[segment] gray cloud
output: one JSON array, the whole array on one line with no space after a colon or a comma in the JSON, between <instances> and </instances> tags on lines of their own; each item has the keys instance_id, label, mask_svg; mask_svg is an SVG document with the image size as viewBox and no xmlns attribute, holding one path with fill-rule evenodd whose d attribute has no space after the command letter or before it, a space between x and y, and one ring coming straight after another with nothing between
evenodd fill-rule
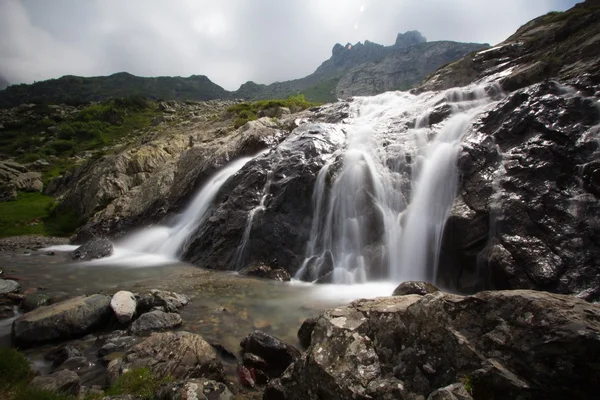
<instances>
[{"instance_id":1,"label":"gray cloud","mask_svg":"<svg viewBox=\"0 0 600 400\"><path fill-rule=\"evenodd\" d=\"M507 0L500 2L473 0L238 0L176 0L169 2L158 0L0 0L0 73L12 83L29 82L57 77L67 74L90 76L125 71L142 76L202 74L231 91L247 80L265 83L302 77L313 72L320 63L328 58L333 44L369 40L383 44L392 44L397 33L415 29L420 31L430 40L447 40L498 43L514 32L520 25L537 16L553 10L565 10L575 4L577 0Z\"/></svg>"}]
</instances>

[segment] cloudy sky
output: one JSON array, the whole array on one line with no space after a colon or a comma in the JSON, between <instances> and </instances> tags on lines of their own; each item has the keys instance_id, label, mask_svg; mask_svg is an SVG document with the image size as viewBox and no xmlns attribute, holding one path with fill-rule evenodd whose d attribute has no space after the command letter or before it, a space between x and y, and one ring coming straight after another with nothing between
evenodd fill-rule
<instances>
[{"instance_id":1,"label":"cloudy sky","mask_svg":"<svg viewBox=\"0 0 600 400\"><path fill-rule=\"evenodd\" d=\"M387 45L393 44L397 33L417 29L430 40L450 40L472 42L498 43L514 32L519 26L533 18L553 10L565 10L574 5L576 0L220 0L0 0L0 73L11 83L28 83L69 74L86 76L103 75L124 71L143 76L203 74L226 89L234 90L248 80L265 83L302 77L311 73L328 57L334 44L368 40Z\"/></svg>"}]
</instances>

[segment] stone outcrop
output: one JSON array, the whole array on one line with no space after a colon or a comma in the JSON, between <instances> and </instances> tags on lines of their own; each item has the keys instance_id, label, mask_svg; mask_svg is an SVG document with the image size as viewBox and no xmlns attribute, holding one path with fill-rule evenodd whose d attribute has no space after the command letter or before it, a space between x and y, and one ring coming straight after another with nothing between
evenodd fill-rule
<instances>
[{"instance_id":1,"label":"stone outcrop","mask_svg":"<svg viewBox=\"0 0 600 400\"><path fill-rule=\"evenodd\" d=\"M169 376L176 380L192 378L204 378L223 381L223 367L214 349L201 336L187 332L174 332L156 333L129 349L123 357L111 361L108 367L109 379L113 381L124 372L132 368L149 368L157 379L165 378Z\"/></svg>"},{"instance_id":2,"label":"stone outcrop","mask_svg":"<svg viewBox=\"0 0 600 400\"><path fill-rule=\"evenodd\" d=\"M34 192L41 192L43 188L43 183L41 177L41 173L28 170L25 166L15 162L9 161L0 161L0 201L8 201L17 199L17 191Z\"/></svg>"},{"instance_id":3,"label":"stone outcrop","mask_svg":"<svg viewBox=\"0 0 600 400\"><path fill-rule=\"evenodd\" d=\"M56 393L58 392L74 396L78 394L81 386L79 377L75 372L67 370L62 370L47 376L38 376L33 379L31 383L31 386L41 390Z\"/></svg>"},{"instance_id":4,"label":"stone outcrop","mask_svg":"<svg viewBox=\"0 0 600 400\"><path fill-rule=\"evenodd\" d=\"M276 338L261 331L256 330L243 339L240 344L244 357L244 362L246 366L257 369L265 373L268 377L273 378L280 376L286 368L300 356L300 352L292 346Z\"/></svg>"},{"instance_id":5,"label":"stone outcrop","mask_svg":"<svg viewBox=\"0 0 600 400\"><path fill-rule=\"evenodd\" d=\"M422 399L435 392L434 398L442 398L439 390L460 393L460 387L447 387L461 381L475 399L506 398L537 399L561 399L573 396L575 389L578 399L594 399L600 387L597 380L600 351L600 307L572 297L532 291L483 292L467 297L438 292L424 296L412 295L356 301L348 306L325 311L318 319L313 334L311 347L273 385L281 385L279 392L287 399Z\"/></svg>"},{"instance_id":6,"label":"stone outcrop","mask_svg":"<svg viewBox=\"0 0 600 400\"><path fill-rule=\"evenodd\" d=\"M598 180L593 171L599 159L597 140L600 109L597 104L600 87L593 77L583 77L565 86L549 81L513 92L491 110L481 116L463 142L458 164L461 175L457 199L447 222L442 245L440 286L464 291L474 291L486 288L497 289L527 288L574 294L593 301L600 297L599 265L600 261L600 244L597 240L600 230L598 193L595 189Z\"/></svg>"},{"instance_id":7,"label":"stone outcrop","mask_svg":"<svg viewBox=\"0 0 600 400\"><path fill-rule=\"evenodd\" d=\"M15 344L23 347L80 337L103 325L111 318L112 312L110 308L110 297L98 294L87 297L80 296L48 306L38 308L17 318L12 324L12 334Z\"/></svg>"},{"instance_id":8,"label":"stone outcrop","mask_svg":"<svg viewBox=\"0 0 600 400\"><path fill-rule=\"evenodd\" d=\"M267 265L263 264L256 264L251 266L243 268L238 272L242 275L250 276L260 278L269 279L277 281L290 281L291 278L288 272L282 268L273 268Z\"/></svg>"},{"instance_id":9,"label":"stone outcrop","mask_svg":"<svg viewBox=\"0 0 600 400\"><path fill-rule=\"evenodd\" d=\"M573 79L585 73L599 70L600 66L599 52L600 48L600 26L597 22L600 17L600 10L596 0L587 0L562 13L553 12L535 19L524 25L505 41L490 49L471 55L441 68L422 82L418 87L419 91L439 90L466 85L479 80L486 80L493 76L498 77L504 89L512 91L538 82L547 78Z\"/></svg>"}]
</instances>

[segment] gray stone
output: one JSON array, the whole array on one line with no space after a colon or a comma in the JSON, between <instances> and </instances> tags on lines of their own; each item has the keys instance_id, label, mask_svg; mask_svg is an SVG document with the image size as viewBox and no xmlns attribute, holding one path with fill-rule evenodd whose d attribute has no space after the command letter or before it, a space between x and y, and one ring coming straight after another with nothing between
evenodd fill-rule
<instances>
[{"instance_id":1,"label":"gray stone","mask_svg":"<svg viewBox=\"0 0 600 400\"><path fill-rule=\"evenodd\" d=\"M103 325L109 320L112 313L110 307L110 297L98 294L87 297L80 296L51 305L38 308L19 317L13 322L12 333L15 343L19 346L29 346L82 336Z\"/></svg>"},{"instance_id":2,"label":"gray stone","mask_svg":"<svg viewBox=\"0 0 600 400\"><path fill-rule=\"evenodd\" d=\"M76 249L71 253L71 257L76 260L88 260L104 258L113 255L113 245L108 239L104 238L94 238Z\"/></svg>"},{"instance_id":3,"label":"gray stone","mask_svg":"<svg viewBox=\"0 0 600 400\"><path fill-rule=\"evenodd\" d=\"M56 392L73 395L78 395L80 388L80 379L75 372L67 370L62 370L47 376L38 376L33 379L30 384L31 386L45 391Z\"/></svg>"},{"instance_id":4,"label":"gray stone","mask_svg":"<svg viewBox=\"0 0 600 400\"><path fill-rule=\"evenodd\" d=\"M114 312L117 318L120 323L126 323L130 321L133 317L136 311L137 302L135 297L132 292L126 291L119 291L113 295L110 305Z\"/></svg>"},{"instance_id":5,"label":"gray stone","mask_svg":"<svg viewBox=\"0 0 600 400\"><path fill-rule=\"evenodd\" d=\"M400 284L394 291L392 295L395 296L400 296L414 294L420 295L424 295L437 292L439 289L430 283L426 282L418 281L408 281Z\"/></svg>"},{"instance_id":6,"label":"gray stone","mask_svg":"<svg viewBox=\"0 0 600 400\"><path fill-rule=\"evenodd\" d=\"M133 368L149 368L157 379L165 378L169 376L176 380L201 377L220 381L224 380L223 367L215 351L210 344L205 341L202 336L182 331L177 332L171 332L155 333L143 341L130 348L123 357L111 361L108 367L108 376L110 381L114 382L116 378L126 371Z\"/></svg>"},{"instance_id":7,"label":"gray stone","mask_svg":"<svg viewBox=\"0 0 600 400\"><path fill-rule=\"evenodd\" d=\"M229 389L224 383L203 379L191 379L163 386L157 391L157 400L234 400L235 397Z\"/></svg>"},{"instance_id":8,"label":"gray stone","mask_svg":"<svg viewBox=\"0 0 600 400\"><path fill-rule=\"evenodd\" d=\"M285 371L280 380L288 400L370 398L377 399L424 398L441 388L435 395L469 399L462 385L448 387L459 381L468 386L473 398L563 399L569 397L576 386L580 398L594 398L600 388L597 378L597 361L600 357L600 306L569 296L523 290L486 292L467 297L440 292L425 296L411 295L356 301L348 306L325 311L318 320L312 335L313 342L307 351ZM386 371L399 378L387 377Z\"/></svg>"},{"instance_id":9,"label":"gray stone","mask_svg":"<svg viewBox=\"0 0 600 400\"><path fill-rule=\"evenodd\" d=\"M153 331L157 331L169 329L182 325L182 319L180 315L176 313L166 313L162 311L152 311L142 315L132 323L129 330L132 335L140 335L149 333Z\"/></svg>"},{"instance_id":10,"label":"gray stone","mask_svg":"<svg viewBox=\"0 0 600 400\"><path fill-rule=\"evenodd\" d=\"M20 284L17 282L12 280L8 280L0 279L0 295L19 292L21 288Z\"/></svg>"}]
</instances>

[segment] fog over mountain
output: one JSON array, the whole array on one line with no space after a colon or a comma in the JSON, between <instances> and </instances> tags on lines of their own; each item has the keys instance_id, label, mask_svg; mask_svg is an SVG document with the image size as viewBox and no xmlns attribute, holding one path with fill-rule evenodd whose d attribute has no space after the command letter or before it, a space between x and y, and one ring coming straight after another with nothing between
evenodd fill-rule
<instances>
[{"instance_id":1,"label":"fog over mountain","mask_svg":"<svg viewBox=\"0 0 600 400\"><path fill-rule=\"evenodd\" d=\"M182 0L170 5L161 1L73 0L1 0L0 5L0 73L11 83L29 83L68 74L88 76L105 75L121 71L143 76L203 74L226 89L234 90L249 79L262 84L291 79L308 75L330 56L333 44L368 40L387 45L393 44L397 33L417 28L430 40L447 40L496 43L504 39L522 24L537 16L553 10L564 10L574 5L577 0L509 0L502 2L487 2L432 0L324 0L293 1L265 0L249 2L240 0L206 1Z\"/></svg>"}]
</instances>

